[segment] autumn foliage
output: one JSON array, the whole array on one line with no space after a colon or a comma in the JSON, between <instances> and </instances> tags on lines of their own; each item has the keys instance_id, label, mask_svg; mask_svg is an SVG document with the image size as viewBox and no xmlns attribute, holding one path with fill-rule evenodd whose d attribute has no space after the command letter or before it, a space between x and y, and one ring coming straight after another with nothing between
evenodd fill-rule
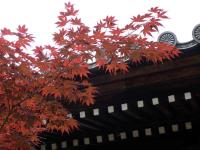
<instances>
[{"instance_id":1,"label":"autumn foliage","mask_svg":"<svg viewBox=\"0 0 200 150\"><path fill-rule=\"evenodd\" d=\"M71 131L78 127L77 121L72 118L66 118L69 112L68 108L63 106L63 102L77 102L86 105L90 105L94 103L94 97L97 89L89 82L89 77L90 72L89 63L94 63L97 67L105 69L106 72L113 74L120 72L128 72L128 66L127 61L134 63L141 63L145 61L156 63L162 62L167 59L169 60L179 55L179 51L173 46L163 43L148 41L147 37L152 35L152 33L157 32L159 27L162 26L161 21L167 18L165 11L156 7L149 10L146 14L136 16L131 18L130 23L122 27L118 27L115 16L108 16L104 19L100 20L92 29L86 26L77 15L77 11L70 2L65 5L65 11L61 12L56 23L58 30L53 35L54 44L41 46L37 46L30 52L31 44L34 38L31 34L27 33L27 28L23 25L18 27L16 31L12 31L6 28L2 29L0 35L0 149L6 150L19 149L31 149L40 142L38 134L45 131L52 131L56 130L63 133Z\"/></svg>"}]
</instances>

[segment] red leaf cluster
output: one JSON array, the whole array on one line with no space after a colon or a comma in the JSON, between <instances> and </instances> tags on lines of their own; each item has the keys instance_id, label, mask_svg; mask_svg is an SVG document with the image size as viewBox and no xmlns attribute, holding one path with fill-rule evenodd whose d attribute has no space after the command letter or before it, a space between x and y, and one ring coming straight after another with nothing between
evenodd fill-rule
<instances>
[{"instance_id":1,"label":"red leaf cluster","mask_svg":"<svg viewBox=\"0 0 200 150\"><path fill-rule=\"evenodd\" d=\"M90 28L83 23L77 15L78 12L70 2L65 5L65 11L61 12L56 23L58 26L58 31L53 34L53 38L55 45L36 46L33 50L32 56L27 53L27 48L33 41L33 36L27 32L28 30L25 25L18 26L17 31L12 31L6 28L2 29L0 35L0 149L29 149L40 142L38 134L45 131L52 131L56 130L62 132L69 132L77 128L78 124L75 119L66 117L70 110L63 105L63 102L72 102L90 105L94 103L95 95L97 91L95 87L89 82L88 76L90 72L88 62L96 63L97 67L103 68L111 74L116 74L119 72L127 72L128 68L127 59L134 63L139 63L146 61L157 63L167 59L169 60L179 55L179 51L173 46L163 43L148 41L146 36L158 31L158 28L163 25L159 22L168 17L164 15L166 12L158 8L153 8L146 14L137 16L132 18L130 23L121 28L117 25L117 21L114 16L108 16L104 19L99 21L94 28ZM8 40L5 36L13 36L17 40Z\"/></svg>"}]
</instances>

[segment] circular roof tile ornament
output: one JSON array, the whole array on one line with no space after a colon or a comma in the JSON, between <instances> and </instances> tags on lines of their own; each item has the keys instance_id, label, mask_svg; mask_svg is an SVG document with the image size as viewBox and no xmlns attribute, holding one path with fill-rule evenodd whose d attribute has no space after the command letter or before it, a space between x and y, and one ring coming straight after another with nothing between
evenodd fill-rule
<instances>
[{"instance_id":1,"label":"circular roof tile ornament","mask_svg":"<svg viewBox=\"0 0 200 150\"><path fill-rule=\"evenodd\" d=\"M158 38L158 42L164 42L172 45L176 45L177 43L177 39L175 34L169 31L165 31L167 32L163 32Z\"/></svg>"},{"instance_id":2,"label":"circular roof tile ornament","mask_svg":"<svg viewBox=\"0 0 200 150\"><path fill-rule=\"evenodd\" d=\"M192 33L193 38L196 42L200 43L200 24L199 24L195 26Z\"/></svg>"}]
</instances>

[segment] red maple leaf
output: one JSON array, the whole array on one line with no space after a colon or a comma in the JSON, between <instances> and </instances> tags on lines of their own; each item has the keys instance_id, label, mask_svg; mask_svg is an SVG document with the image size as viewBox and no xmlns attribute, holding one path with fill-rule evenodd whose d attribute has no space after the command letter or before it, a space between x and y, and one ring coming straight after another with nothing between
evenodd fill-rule
<instances>
[{"instance_id":1,"label":"red maple leaf","mask_svg":"<svg viewBox=\"0 0 200 150\"><path fill-rule=\"evenodd\" d=\"M10 29L4 28L1 30L2 35L12 35L12 33Z\"/></svg>"},{"instance_id":2,"label":"red maple leaf","mask_svg":"<svg viewBox=\"0 0 200 150\"><path fill-rule=\"evenodd\" d=\"M84 23L82 23L80 18L75 17L73 20L73 18L70 20L73 25L82 25Z\"/></svg>"},{"instance_id":3,"label":"red maple leaf","mask_svg":"<svg viewBox=\"0 0 200 150\"><path fill-rule=\"evenodd\" d=\"M57 17L59 18L59 20L58 22L55 23L59 26L57 27L63 27L69 22L65 16L61 16Z\"/></svg>"},{"instance_id":4,"label":"red maple leaf","mask_svg":"<svg viewBox=\"0 0 200 150\"><path fill-rule=\"evenodd\" d=\"M144 22L146 17L147 16L141 15L143 16L139 15L137 17L133 17L131 18L133 22Z\"/></svg>"},{"instance_id":5,"label":"red maple leaf","mask_svg":"<svg viewBox=\"0 0 200 150\"><path fill-rule=\"evenodd\" d=\"M22 33L26 33L28 29L27 29L25 25L20 26L20 24L17 29L18 31L18 32Z\"/></svg>"}]
</instances>

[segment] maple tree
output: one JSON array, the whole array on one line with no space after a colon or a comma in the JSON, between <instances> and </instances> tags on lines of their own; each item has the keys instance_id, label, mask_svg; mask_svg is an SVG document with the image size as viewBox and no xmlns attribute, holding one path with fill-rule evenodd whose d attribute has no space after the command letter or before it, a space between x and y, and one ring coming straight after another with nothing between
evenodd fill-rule
<instances>
[{"instance_id":1,"label":"maple tree","mask_svg":"<svg viewBox=\"0 0 200 150\"><path fill-rule=\"evenodd\" d=\"M96 67L102 68L106 71L112 74L116 74L119 72L128 72L128 66L127 61L134 63L139 63L146 61L155 63L162 62L167 59L172 59L180 53L176 47L163 43L149 41L147 37L152 35L152 33L157 32L159 27L162 26L161 21L167 18L165 11L156 7L151 9L145 14L132 17L130 23L123 27L119 27L114 16L108 16L104 19L100 20L95 27L90 28L83 23L77 14L78 12L71 3L65 3L65 11L61 12L56 23L58 27L58 31L53 34L53 39L55 44L40 46L36 46L33 50L32 56L27 52L34 38L31 34L27 33L28 29L24 26L18 26L16 32L6 28L2 29L0 35L0 149L33 149L40 141L38 134L45 131L51 131L56 130L63 133L72 131L78 127L78 122L73 118L67 118L69 111L63 104L63 102L78 102L82 104L90 105L94 103L94 97L97 90L89 81L89 72L90 74L89 62L95 63Z\"/></svg>"}]
</instances>

